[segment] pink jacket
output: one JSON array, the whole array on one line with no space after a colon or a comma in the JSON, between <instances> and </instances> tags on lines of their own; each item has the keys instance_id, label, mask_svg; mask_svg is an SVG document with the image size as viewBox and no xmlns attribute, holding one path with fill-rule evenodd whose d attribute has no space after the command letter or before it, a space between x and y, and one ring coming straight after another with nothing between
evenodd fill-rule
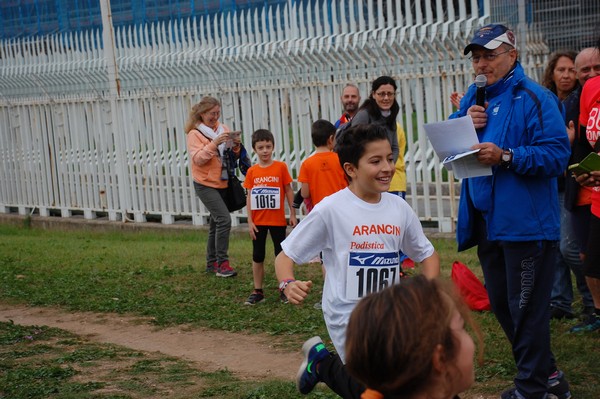
<instances>
[{"instance_id":1,"label":"pink jacket","mask_svg":"<svg viewBox=\"0 0 600 399\"><path fill-rule=\"evenodd\" d=\"M218 153L217 146L196 129L191 129L187 136L187 146L190 160L192 175L194 181L208 187L219 188L226 188L228 184L227 180L221 180L222 168L222 163Z\"/></svg>"}]
</instances>

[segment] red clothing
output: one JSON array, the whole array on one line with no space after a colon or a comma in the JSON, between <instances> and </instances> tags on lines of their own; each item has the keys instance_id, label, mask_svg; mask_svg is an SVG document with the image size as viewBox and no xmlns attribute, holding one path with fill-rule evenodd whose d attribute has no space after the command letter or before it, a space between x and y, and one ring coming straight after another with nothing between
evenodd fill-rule
<instances>
[{"instance_id":1,"label":"red clothing","mask_svg":"<svg viewBox=\"0 0 600 399\"><path fill-rule=\"evenodd\" d=\"M591 203L591 198L592 194L594 191L591 187L581 186L578 192L576 206L581 206L590 205Z\"/></svg>"},{"instance_id":2,"label":"red clothing","mask_svg":"<svg viewBox=\"0 0 600 399\"><path fill-rule=\"evenodd\" d=\"M337 128L351 121L352 117L348 114L347 113L343 113L342 115L335 124L334 126Z\"/></svg>"},{"instance_id":3,"label":"red clothing","mask_svg":"<svg viewBox=\"0 0 600 399\"><path fill-rule=\"evenodd\" d=\"M580 117L579 122L582 126L586 126L586 137L591 146L594 147L600 133L600 76L588 80L583 87L580 99ZM593 187L593 191L591 197L591 213L597 217L600 217L600 187Z\"/></svg>"},{"instance_id":4,"label":"red clothing","mask_svg":"<svg viewBox=\"0 0 600 399\"><path fill-rule=\"evenodd\" d=\"M298 177L298 181L309 185L310 198L313 206L317 204L324 198L344 188L348 185L345 175L341 167L337 153L329 151L330 152L322 152L313 154L302 163Z\"/></svg>"},{"instance_id":5,"label":"red clothing","mask_svg":"<svg viewBox=\"0 0 600 399\"><path fill-rule=\"evenodd\" d=\"M251 209L247 210L251 213L252 222L258 226L287 226L285 214L285 187L293 181L285 163L278 161L274 161L270 166L263 167L258 164L252 166L248 169L243 186L247 188L251 203Z\"/></svg>"}]
</instances>

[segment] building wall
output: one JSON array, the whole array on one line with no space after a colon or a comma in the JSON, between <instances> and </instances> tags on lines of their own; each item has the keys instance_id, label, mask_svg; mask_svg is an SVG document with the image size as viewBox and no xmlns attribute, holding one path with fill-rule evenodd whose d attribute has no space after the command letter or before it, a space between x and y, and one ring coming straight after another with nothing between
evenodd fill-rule
<instances>
[{"instance_id":1,"label":"building wall","mask_svg":"<svg viewBox=\"0 0 600 399\"><path fill-rule=\"evenodd\" d=\"M91 29L100 29L102 25L99 0L3 0L0 4L0 39L46 35L62 32L79 32ZM224 12L241 11L266 6L275 6L285 4L287 0L153 0L110 0L114 26L119 27L159 22L196 16L212 15L218 12Z\"/></svg>"}]
</instances>

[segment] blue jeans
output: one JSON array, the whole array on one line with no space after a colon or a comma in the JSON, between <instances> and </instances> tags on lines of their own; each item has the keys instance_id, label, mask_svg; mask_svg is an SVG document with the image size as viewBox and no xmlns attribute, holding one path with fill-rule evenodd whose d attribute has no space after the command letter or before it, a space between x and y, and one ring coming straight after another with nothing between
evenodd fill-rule
<instances>
[{"instance_id":1,"label":"blue jeans","mask_svg":"<svg viewBox=\"0 0 600 399\"><path fill-rule=\"evenodd\" d=\"M561 212L561 231L560 250L556 260L556 266L550 304L551 306L567 312L572 313L573 292L571 276L571 270L575 276L577 288L582 298L583 307L593 307L593 302L592 297L583 274L583 264L579 255L581 246L573 228L572 213L564 208L564 193L559 192L559 201Z\"/></svg>"},{"instance_id":2,"label":"blue jeans","mask_svg":"<svg viewBox=\"0 0 600 399\"><path fill-rule=\"evenodd\" d=\"M231 226L231 216L223 199L223 193L225 189L217 189L194 182L194 187L196 194L210 213L209 228L209 232L206 250L206 256L207 266L215 262L221 263L228 259L228 251Z\"/></svg>"},{"instance_id":3,"label":"blue jeans","mask_svg":"<svg viewBox=\"0 0 600 399\"><path fill-rule=\"evenodd\" d=\"M519 392L531 399L542 399L546 397L548 377L557 369L555 359L550 347L550 312L549 303L556 257L558 252L557 241L529 241L519 242L487 240L487 229L482 215L478 213L475 217L475 233L479 240L477 252L482 268L492 310L510 343L518 372L514 380L515 385Z\"/></svg>"}]
</instances>

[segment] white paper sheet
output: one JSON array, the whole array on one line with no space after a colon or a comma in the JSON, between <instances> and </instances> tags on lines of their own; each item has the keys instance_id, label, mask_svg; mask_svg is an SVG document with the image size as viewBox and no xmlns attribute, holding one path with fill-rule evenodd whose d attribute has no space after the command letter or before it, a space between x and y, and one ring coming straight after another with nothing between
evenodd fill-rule
<instances>
[{"instance_id":1,"label":"white paper sheet","mask_svg":"<svg viewBox=\"0 0 600 399\"><path fill-rule=\"evenodd\" d=\"M470 116L466 116L460 118L439 122L425 124L424 128L429 139L436 153L446 169L453 171L456 178L461 178L492 175L492 170L490 166L486 166L478 162L476 156L477 150L471 150L472 146L479 143L477 135Z\"/></svg>"}]
</instances>

